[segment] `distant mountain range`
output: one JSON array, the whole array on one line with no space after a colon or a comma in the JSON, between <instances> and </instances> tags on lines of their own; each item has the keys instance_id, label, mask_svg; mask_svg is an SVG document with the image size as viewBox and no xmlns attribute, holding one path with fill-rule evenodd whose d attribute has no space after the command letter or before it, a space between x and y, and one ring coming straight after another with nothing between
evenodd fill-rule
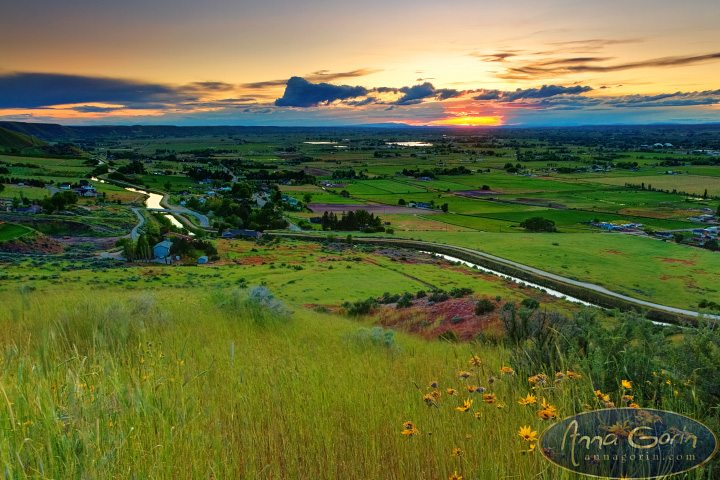
<instances>
[{"instance_id":1,"label":"distant mountain range","mask_svg":"<svg viewBox=\"0 0 720 480\"><path fill-rule=\"evenodd\" d=\"M225 136L271 134L341 135L376 131L389 135L418 133L423 135L442 134L474 135L479 134L518 138L528 136L534 137L539 135L547 140L566 141L572 137L588 144L602 143L610 140L626 142L628 147L659 141L676 144L680 141L705 148L720 133L720 124L714 123L694 125L676 124L539 127L508 126L498 127L461 127L415 126L399 123L368 124L352 126L300 127L257 126L184 126L162 125L131 125L67 126L57 124L14 122L0 122L0 128L21 134L25 137L7 137L6 141L9 148L27 148L27 142L75 143L81 145L86 142L106 139L211 136ZM5 146L0 138L0 147Z\"/></svg>"},{"instance_id":2,"label":"distant mountain range","mask_svg":"<svg viewBox=\"0 0 720 480\"><path fill-rule=\"evenodd\" d=\"M263 126L183 126L161 125L137 125L131 126L115 125L93 126L65 126L57 124L13 122L0 122L0 128L2 128L47 141L64 141L69 142L82 139L117 138L157 137L168 136L178 137L189 136L218 135L267 134L289 132L311 134L321 132L327 133L335 131L344 132L362 129L400 129L404 130L418 128L403 124L390 124L332 127L285 127Z\"/></svg>"}]
</instances>

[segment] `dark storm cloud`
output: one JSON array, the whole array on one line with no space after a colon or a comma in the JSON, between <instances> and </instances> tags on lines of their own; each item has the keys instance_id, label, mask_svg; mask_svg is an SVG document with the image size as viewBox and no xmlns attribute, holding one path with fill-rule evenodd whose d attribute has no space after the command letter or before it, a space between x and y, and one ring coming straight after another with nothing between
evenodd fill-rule
<instances>
[{"instance_id":1,"label":"dark storm cloud","mask_svg":"<svg viewBox=\"0 0 720 480\"><path fill-rule=\"evenodd\" d=\"M358 107L362 106L369 105L376 103L378 101L376 97L369 96L363 100L353 101L348 101L344 102L345 105Z\"/></svg>"},{"instance_id":2,"label":"dark storm cloud","mask_svg":"<svg viewBox=\"0 0 720 480\"><path fill-rule=\"evenodd\" d=\"M89 103L111 103L140 108L162 108L163 105L197 101L206 93L231 90L234 86L220 82L200 82L182 86L176 86L114 78L42 73L0 73L0 108L38 108L66 104Z\"/></svg>"},{"instance_id":3,"label":"dark storm cloud","mask_svg":"<svg viewBox=\"0 0 720 480\"><path fill-rule=\"evenodd\" d=\"M609 106L617 108L669 107L676 106L689 106L712 105L720 104L720 90L707 90L709 91L691 92L679 92L655 95L628 95L608 98L604 103Z\"/></svg>"},{"instance_id":4,"label":"dark storm cloud","mask_svg":"<svg viewBox=\"0 0 720 480\"><path fill-rule=\"evenodd\" d=\"M307 108L330 103L334 101L366 96L369 92L366 88L359 86L355 86L343 85L339 86L326 83L320 83L314 84L303 78L299 77L292 77L287 83L283 96L275 101L276 106L294 107Z\"/></svg>"},{"instance_id":5,"label":"dark storm cloud","mask_svg":"<svg viewBox=\"0 0 720 480\"><path fill-rule=\"evenodd\" d=\"M520 99L535 99L546 98L561 95L574 95L584 93L592 90L592 88L588 86L582 86L578 85L570 87L567 87L555 85L544 85L540 88L522 89L518 89L503 96L503 100L512 101Z\"/></svg>"},{"instance_id":6,"label":"dark storm cloud","mask_svg":"<svg viewBox=\"0 0 720 480\"><path fill-rule=\"evenodd\" d=\"M348 78L352 78L364 76L379 72L380 70L367 69L363 68L347 72L331 72L327 70L320 70L312 73L312 74L301 77L311 82L324 82ZM260 89L283 86L289 81L286 79L278 79L276 80L271 80L242 84L242 88L255 89Z\"/></svg>"},{"instance_id":7,"label":"dark storm cloud","mask_svg":"<svg viewBox=\"0 0 720 480\"><path fill-rule=\"evenodd\" d=\"M496 100L500 99L503 93L502 91L495 89L490 90L481 90L480 94L473 97L474 100Z\"/></svg>"},{"instance_id":8,"label":"dark storm cloud","mask_svg":"<svg viewBox=\"0 0 720 480\"><path fill-rule=\"evenodd\" d=\"M397 89L394 93L398 92L404 94L401 98L392 103L399 105L411 105L419 103L428 98L434 98L438 100L444 100L456 97L462 94L464 92L452 89L436 89L429 81L422 84L409 87L404 87Z\"/></svg>"},{"instance_id":9,"label":"dark storm cloud","mask_svg":"<svg viewBox=\"0 0 720 480\"><path fill-rule=\"evenodd\" d=\"M179 92L168 85L138 82L112 78L57 74L35 73L10 73L0 75L0 108L33 108L64 104L105 102L126 104L157 101L162 98L178 96Z\"/></svg>"},{"instance_id":10,"label":"dark storm cloud","mask_svg":"<svg viewBox=\"0 0 720 480\"><path fill-rule=\"evenodd\" d=\"M570 87L566 87L557 85L544 85L540 88L520 89L513 91L487 90L480 90L478 95L473 97L474 100L488 101L495 100L503 102L512 102L520 100L549 98L561 95L577 95L593 90L588 86L582 86L578 85Z\"/></svg>"}]
</instances>

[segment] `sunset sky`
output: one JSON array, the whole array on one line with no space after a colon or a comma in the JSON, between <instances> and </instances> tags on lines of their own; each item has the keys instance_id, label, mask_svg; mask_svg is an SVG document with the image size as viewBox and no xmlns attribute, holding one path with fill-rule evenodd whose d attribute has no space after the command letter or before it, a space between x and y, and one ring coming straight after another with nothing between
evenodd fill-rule
<instances>
[{"instance_id":1,"label":"sunset sky","mask_svg":"<svg viewBox=\"0 0 720 480\"><path fill-rule=\"evenodd\" d=\"M720 0L606 0L602 2L579 0L434 1L408 0L354 2L322 0L295 2L287 0L126 0L122 2L103 0L26 0L3 5L0 25L0 120L85 124L268 125L288 126L355 125L396 122L414 125L562 125L720 122Z\"/></svg>"}]
</instances>

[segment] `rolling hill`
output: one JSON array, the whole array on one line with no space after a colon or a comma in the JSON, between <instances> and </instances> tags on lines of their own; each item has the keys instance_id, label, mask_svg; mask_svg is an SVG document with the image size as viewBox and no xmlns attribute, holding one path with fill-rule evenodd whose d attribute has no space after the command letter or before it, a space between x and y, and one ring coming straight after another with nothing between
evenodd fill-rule
<instances>
[{"instance_id":1,"label":"rolling hill","mask_svg":"<svg viewBox=\"0 0 720 480\"><path fill-rule=\"evenodd\" d=\"M18 149L20 150L28 148L41 147L48 145L45 142L31 136L16 132L0 127L0 149L10 150L11 149Z\"/></svg>"}]
</instances>

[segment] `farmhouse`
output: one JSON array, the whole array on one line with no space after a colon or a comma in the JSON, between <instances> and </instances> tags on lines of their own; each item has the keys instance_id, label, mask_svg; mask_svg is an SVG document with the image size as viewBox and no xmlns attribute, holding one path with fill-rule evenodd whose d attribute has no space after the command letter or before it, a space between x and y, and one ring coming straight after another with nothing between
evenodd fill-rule
<instances>
[{"instance_id":1,"label":"farmhouse","mask_svg":"<svg viewBox=\"0 0 720 480\"><path fill-rule=\"evenodd\" d=\"M170 249L173 243L169 240L164 240L154 246L153 251L156 258L160 259L164 259L170 256Z\"/></svg>"},{"instance_id":2,"label":"farmhouse","mask_svg":"<svg viewBox=\"0 0 720 480\"><path fill-rule=\"evenodd\" d=\"M20 207L15 209L15 212L20 213L25 213L36 214L40 213L44 210L41 206L37 205L29 205L31 206L24 207Z\"/></svg>"}]
</instances>

